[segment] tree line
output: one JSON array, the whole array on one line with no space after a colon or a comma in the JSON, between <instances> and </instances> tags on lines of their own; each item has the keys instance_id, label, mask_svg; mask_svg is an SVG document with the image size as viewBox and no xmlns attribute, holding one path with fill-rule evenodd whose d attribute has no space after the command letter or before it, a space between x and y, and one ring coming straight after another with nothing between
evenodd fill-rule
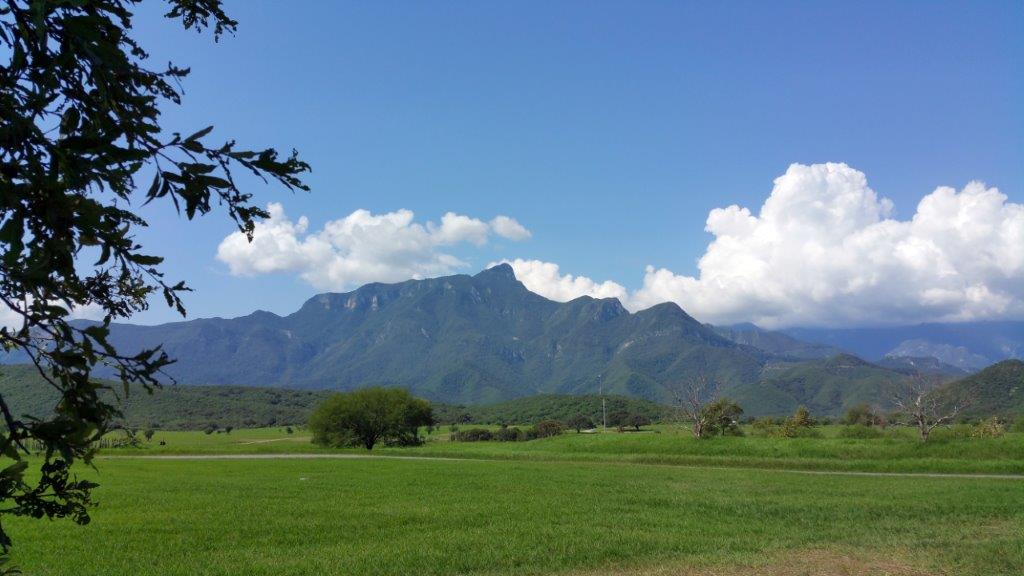
<instances>
[{"instance_id":1,"label":"tree line","mask_svg":"<svg viewBox=\"0 0 1024 576\"><path fill-rule=\"evenodd\" d=\"M314 443L331 447L348 447L361 446L369 450L380 443L391 446L414 446L422 443L421 430L432 431L437 424L433 408L428 401L414 397L405 389L372 387L332 395L318 405L309 420ZM964 405L947 406L929 396L920 380L910 380L894 395L893 403L902 409L894 415L887 416L865 404L851 407L840 422L847 426L840 435L853 438L878 436L874 430L897 424L915 427L921 442L927 442L935 428L952 423ZM710 379L700 376L675 389L676 420L688 426L694 438L701 439L717 436L742 436L741 420L744 410L737 402L717 394L717 387ZM544 419L528 427L503 425L497 430L479 427L460 429L458 424L450 425L449 440L465 442L488 441L526 441L558 435L569 429L578 433L595 430L599 425L585 413L577 413L564 420ZM760 418L751 423L752 432L759 435L787 438L811 437L819 435L815 428L822 423L802 405L788 418ZM645 413L616 410L602 418L601 426L609 425L621 432L629 430L638 431L653 422ZM1001 435L1006 426L997 419L991 419L976 427L975 437Z\"/></svg>"}]
</instances>

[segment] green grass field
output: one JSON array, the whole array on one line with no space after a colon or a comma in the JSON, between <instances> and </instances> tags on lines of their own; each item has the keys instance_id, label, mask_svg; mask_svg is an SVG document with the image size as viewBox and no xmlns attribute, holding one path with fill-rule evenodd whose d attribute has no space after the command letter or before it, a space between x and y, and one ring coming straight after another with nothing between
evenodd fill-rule
<instances>
[{"instance_id":1,"label":"green grass field","mask_svg":"<svg viewBox=\"0 0 1024 576\"><path fill-rule=\"evenodd\" d=\"M948 440L921 447L911 436L851 441L832 437L809 439L727 438L698 442L669 427L655 433L567 435L526 443L451 443L437 432L424 447L374 450L377 455L426 457L413 459L320 458L172 460L130 458L179 454L326 454L333 452L310 445L305 429L290 435L279 429L236 430L231 435L160 431L145 448L110 450L87 475L101 482L91 525L17 519L9 522L15 541L12 560L29 575L428 574L759 574L1018 575L1024 572L1024 479L820 474L766 468L1020 473L1024 459L1024 438L1020 433L988 440Z\"/></svg>"},{"instance_id":2,"label":"green grass field","mask_svg":"<svg viewBox=\"0 0 1024 576\"><path fill-rule=\"evenodd\" d=\"M656 426L639 433L578 434L570 432L557 437L527 442L489 442L471 443L447 442L447 429L436 431L424 446L409 448L376 448L373 454L469 458L558 461L602 461L699 466L848 471L1024 474L1024 433L1009 433L1000 438L974 439L944 439L942 432L926 445L918 442L909 428L895 429L890 437L863 440L837 438L838 427L823 427L821 438L780 439L751 436L695 440L687 431L675 426ZM283 428L235 430L230 434L204 434L200 432L159 432L139 449L114 450L108 453L122 455L197 454L243 454L364 452L360 450L330 450L311 445L308 430L296 428L293 434L286 434Z\"/></svg>"}]
</instances>

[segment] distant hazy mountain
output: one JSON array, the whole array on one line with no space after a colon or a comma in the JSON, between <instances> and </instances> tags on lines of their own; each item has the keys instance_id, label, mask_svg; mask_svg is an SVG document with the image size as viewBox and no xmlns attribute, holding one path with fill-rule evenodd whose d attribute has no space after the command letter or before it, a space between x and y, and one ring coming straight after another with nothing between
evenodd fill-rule
<instances>
[{"instance_id":1,"label":"distant hazy mountain","mask_svg":"<svg viewBox=\"0 0 1024 576\"><path fill-rule=\"evenodd\" d=\"M751 323L735 324L737 325L715 327L708 325L720 335L737 343L751 346L773 355L797 359L818 359L827 358L842 353L840 349L831 346L807 342L797 339L782 332L765 330Z\"/></svg>"},{"instance_id":2,"label":"distant hazy mountain","mask_svg":"<svg viewBox=\"0 0 1024 576\"><path fill-rule=\"evenodd\" d=\"M347 389L378 383L404 386L429 399L445 402L482 403L542 393L589 393L601 390L664 402L670 396L667 386L702 371L728 386L756 380L768 354L724 338L692 318L675 304L663 304L631 315L617 300L584 297L565 303L553 302L529 291L518 281L509 265L500 265L473 276L462 275L390 284L370 284L345 294L327 293L310 298L298 311L284 318L265 311L234 319L204 319L153 326L113 325L110 340L124 352L163 343L169 354L179 360L168 370L178 381L191 384L229 384Z\"/></svg>"},{"instance_id":3,"label":"distant hazy mountain","mask_svg":"<svg viewBox=\"0 0 1024 576\"><path fill-rule=\"evenodd\" d=\"M915 373L938 376L954 379L968 375L971 371L943 362L932 356L919 357L911 356L886 356L875 364L884 368L910 374Z\"/></svg>"},{"instance_id":4,"label":"distant hazy mountain","mask_svg":"<svg viewBox=\"0 0 1024 576\"><path fill-rule=\"evenodd\" d=\"M878 360L888 355L894 356L933 357L945 363L969 370L975 370L1001 360L1024 357L1024 321L1000 321L995 322L936 323L905 327L833 329L825 328L796 328L783 330L789 335L800 340L832 346L871 360Z\"/></svg>"},{"instance_id":5,"label":"distant hazy mountain","mask_svg":"<svg viewBox=\"0 0 1024 576\"><path fill-rule=\"evenodd\" d=\"M931 358L945 365L958 367L966 371L974 371L985 367L991 364L992 360L984 356L972 352L964 346L955 346L950 344L938 343L922 339L904 340L887 354L887 358Z\"/></svg>"}]
</instances>

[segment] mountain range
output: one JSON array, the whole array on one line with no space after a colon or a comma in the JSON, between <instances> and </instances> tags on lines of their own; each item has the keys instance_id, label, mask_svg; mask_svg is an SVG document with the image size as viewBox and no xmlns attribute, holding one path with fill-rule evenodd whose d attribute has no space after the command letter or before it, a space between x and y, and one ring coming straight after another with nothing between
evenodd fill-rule
<instances>
[{"instance_id":1,"label":"mountain range","mask_svg":"<svg viewBox=\"0 0 1024 576\"><path fill-rule=\"evenodd\" d=\"M886 357L932 357L944 363L969 371L975 371L1002 360L1016 358L1024 358L1024 321L993 321L987 322L937 323L898 327L854 328L831 329L827 328L795 328L784 330L786 334L799 340L813 342L837 348L870 360L880 360Z\"/></svg>"},{"instance_id":2,"label":"mountain range","mask_svg":"<svg viewBox=\"0 0 1024 576\"><path fill-rule=\"evenodd\" d=\"M600 390L661 401L670 399L670 384L703 373L728 385L756 379L769 354L755 348L730 341L691 317L675 304L663 304L631 315L617 300L583 297L560 304L526 290L508 265L498 265L474 276L460 275L390 284L368 284L352 292L320 294L310 299L295 313L283 317L261 311L235 319L203 319L153 326L113 325L110 339L119 349L129 351L161 344L178 362L167 371L178 382L194 384L231 384L346 389L375 384L400 385L435 401L477 404L542 393L578 394Z\"/></svg>"},{"instance_id":3,"label":"mountain range","mask_svg":"<svg viewBox=\"0 0 1024 576\"><path fill-rule=\"evenodd\" d=\"M168 376L183 384L260 386L344 390L375 384L404 386L423 397L445 403L480 404L539 394L581 394L603 392L669 403L680 386L703 374L718 383L720 393L739 399L751 415L786 413L802 403L823 414L837 414L854 403L885 397L884 388L916 371L953 379L974 370L929 354L925 347L906 347L906 354L889 354L906 340L923 339L944 346L970 348L972 354L1000 359L1016 355L1024 323L1000 323L996 329L986 327L971 339L949 327L929 332L918 327L885 332L821 331L819 340L804 337L807 331L772 332L750 324L722 327L702 324L671 302L630 314L618 300L582 297L561 304L531 292L516 279L511 267L503 263L472 276L460 275L388 284L372 283L346 293L325 293L310 298L298 311L283 317L263 310L234 319L208 318L151 326L113 324L110 339L123 353L161 344L177 362L168 369ZM869 348L862 338L877 340Z\"/></svg>"}]
</instances>

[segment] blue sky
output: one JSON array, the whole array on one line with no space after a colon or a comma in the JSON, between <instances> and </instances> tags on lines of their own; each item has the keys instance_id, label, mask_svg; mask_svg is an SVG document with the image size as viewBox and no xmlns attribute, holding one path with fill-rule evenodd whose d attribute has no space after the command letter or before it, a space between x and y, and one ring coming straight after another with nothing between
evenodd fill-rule
<instances>
[{"instance_id":1,"label":"blue sky","mask_svg":"<svg viewBox=\"0 0 1024 576\"><path fill-rule=\"evenodd\" d=\"M1019 225L1014 207L1024 201L1024 4L1017 2L786 3L436 2L231 2L226 8L240 23L237 35L220 40L179 31L150 7L140 7L136 34L158 64L169 60L192 67L183 106L166 111L164 127L185 132L215 123L218 134L249 146L295 147L312 166L310 195L256 186L259 203L279 202L292 221L307 215L309 233L360 208L377 215L407 208L424 224L450 211L486 222L497 215L509 215L531 231L531 238L514 242L491 233L483 247L466 241L441 249L466 264L451 271L471 273L501 258L556 263L564 273L615 283L640 307L663 293L716 322L748 319L770 324L814 324L841 307L840 323L854 323L881 291L829 299L802 315L779 316L778 309L804 294L828 292L829 274L775 299L728 289L743 303L712 303L680 282L640 295L647 265L672 272L674 279L698 276L698 262L716 237L705 230L710 211L735 204L757 214L790 164L844 163L867 177L867 185L894 205L885 217L904 221L914 216L918 201L941 185L960 190L976 179L1003 193L1003 239ZM257 308L287 314L325 286L302 278L301 266L268 274L233 275L216 251L233 226L221 215L183 224L165 209L146 209L153 227L139 237L148 248L167 257L168 277L186 279L197 291L187 299L191 317L243 315ZM963 280L913 297L928 304L905 320L972 319L1019 314L1022 285L1014 254L1003 252L997 281L988 282L993 272L956 270ZM1002 309L981 311L946 293L980 285L1009 301ZM158 305L135 320L148 323L174 320L176 315ZM956 266L971 245L942 248Z\"/></svg>"}]
</instances>

